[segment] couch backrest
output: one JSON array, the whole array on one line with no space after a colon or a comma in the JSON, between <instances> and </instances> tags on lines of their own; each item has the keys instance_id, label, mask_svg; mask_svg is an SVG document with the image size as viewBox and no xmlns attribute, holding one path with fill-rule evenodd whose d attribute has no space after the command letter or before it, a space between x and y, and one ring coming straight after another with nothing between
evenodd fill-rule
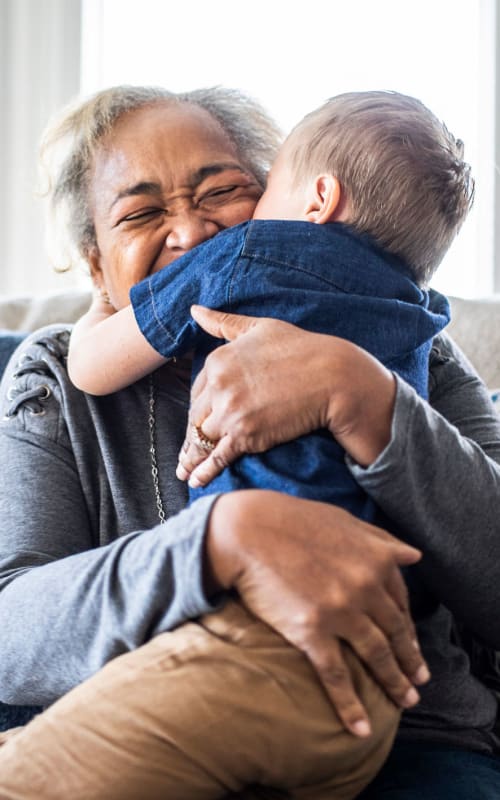
<instances>
[{"instance_id":1,"label":"couch backrest","mask_svg":"<svg viewBox=\"0 0 500 800\"><path fill-rule=\"evenodd\" d=\"M489 387L493 389L500 389L500 294L486 299L471 300L451 297L452 319L448 331L465 353ZM72 290L40 297L0 298L0 329L19 332L29 332L45 325L60 322L73 322L86 311L90 302L90 290Z\"/></svg>"},{"instance_id":2,"label":"couch backrest","mask_svg":"<svg viewBox=\"0 0 500 800\"><path fill-rule=\"evenodd\" d=\"M80 290L71 290L39 297L8 297L0 298L0 378L12 353L24 337L28 333L49 324L58 323L73 323L86 311L90 303L91 296L90 291Z\"/></svg>"},{"instance_id":3,"label":"couch backrest","mask_svg":"<svg viewBox=\"0 0 500 800\"><path fill-rule=\"evenodd\" d=\"M472 363L487 385L492 389L500 389L500 295L494 295L486 299L472 299L450 298L452 313L452 320L447 330Z\"/></svg>"},{"instance_id":4,"label":"couch backrest","mask_svg":"<svg viewBox=\"0 0 500 800\"><path fill-rule=\"evenodd\" d=\"M25 296L19 297L0 297L0 329L6 329L14 331L30 332L46 325L56 323L73 323L88 309L91 297L90 291L77 289L36 297Z\"/></svg>"}]
</instances>

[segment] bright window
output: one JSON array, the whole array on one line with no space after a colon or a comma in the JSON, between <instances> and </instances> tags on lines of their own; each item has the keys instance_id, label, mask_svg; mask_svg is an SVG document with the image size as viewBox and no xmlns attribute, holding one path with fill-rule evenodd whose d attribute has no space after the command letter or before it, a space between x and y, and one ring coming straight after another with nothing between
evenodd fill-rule
<instances>
[{"instance_id":1,"label":"bright window","mask_svg":"<svg viewBox=\"0 0 500 800\"><path fill-rule=\"evenodd\" d=\"M165 0L83 0L82 90L87 93L115 83L159 84L175 91L216 84L241 88L258 98L287 130L306 113L329 96L348 90L393 89L420 97L465 143L467 161L471 163L477 184L475 207L433 281L435 287L451 294L465 296L484 295L493 289L494 69L494 0L365 0L317 0L313 3L284 0L254 0L250 3L239 0L193 0L183 3Z\"/></svg>"}]
</instances>

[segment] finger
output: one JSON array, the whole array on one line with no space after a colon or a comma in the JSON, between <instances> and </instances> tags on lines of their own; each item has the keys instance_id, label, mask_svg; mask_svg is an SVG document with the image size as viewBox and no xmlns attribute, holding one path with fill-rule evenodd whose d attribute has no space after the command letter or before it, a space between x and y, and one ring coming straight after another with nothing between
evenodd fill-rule
<instances>
[{"instance_id":1,"label":"finger","mask_svg":"<svg viewBox=\"0 0 500 800\"><path fill-rule=\"evenodd\" d=\"M199 395L198 397L191 405L189 413L188 426L186 437L189 441L193 441L192 430L193 426L201 428L205 437L217 442L225 432L222 428L221 422L211 408L210 393L207 391Z\"/></svg>"},{"instance_id":2,"label":"finger","mask_svg":"<svg viewBox=\"0 0 500 800\"><path fill-rule=\"evenodd\" d=\"M211 481L235 460L241 455L230 436L224 436L218 443L215 448L209 456L195 468L190 477L189 484L191 488L196 488L207 485Z\"/></svg>"},{"instance_id":3,"label":"finger","mask_svg":"<svg viewBox=\"0 0 500 800\"><path fill-rule=\"evenodd\" d=\"M179 454L178 459L178 465L176 471L176 476L181 480L187 480L199 464L209 457L210 453L191 442L188 445L186 450L182 449Z\"/></svg>"},{"instance_id":4,"label":"finger","mask_svg":"<svg viewBox=\"0 0 500 800\"><path fill-rule=\"evenodd\" d=\"M389 546L398 564L402 566L410 565L418 562L422 557L422 552L418 549L401 541L401 540L384 530L368 523L363 523L365 527L369 529L369 532Z\"/></svg>"},{"instance_id":5,"label":"finger","mask_svg":"<svg viewBox=\"0 0 500 800\"><path fill-rule=\"evenodd\" d=\"M402 708L410 708L419 701L419 694L408 678L402 671L394 655L391 644L377 624L367 617L358 620L355 628L350 627L349 644L368 667L377 681L395 704Z\"/></svg>"},{"instance_id":6,"label":"finger","mask_svg":"<svg viewBox=\"0 0 500 800\"><path fill-rule=\"evenodd\" d=\"M302 644L301 648L312 664L328 695L344 727L354 735L360 737L368 737L371 733L371 724L366 710L355 690L350 671L343 655L339 640L334 636L325 648L324 639L310 640L306 645Z\"/></svg>"},{"instance_id":7,"label":"finger","mask_svg":"<svg viewBox=\"0 0 500 800\"><path fill-rule=\"evenodd\" d=\"M397 567L396 569L392 570L385 582L387 590L400 609L406 613L409 613L409 596L407 587L401 572Z\"/></svg>"},{"instance_id":8,"label":"finger","mask_svg":"<svg viewBox=\"0 0 500 800\"><path fill-rule=\"evenodd\" d=\"M384 543L398 566L410 566L418 562L422 557L422 552L412 546L391 537L393 541L386 540Z\"/></svg>"},{"instance_id":9,"label":"finger","mask_svg":"<svg viewBox=\"0 0 500 800\"><path fill-rule=\"evenodd\" d=\"M191 419L191 409L188 419L184 441L178 454L178 464L176 470L176 476L179 480L186 481L194 468L198 462L195 458L195 452L193 447L192 449L192 431L193 423Z\"/></svg>"},{"instance_id":10,"label":"finger","mask_svg":"<svg viewBox=\"0 0 500 800\"><path fill-rule=\"evenodd\" d=\"M188 481L191 473L189 470L185 468L183 464L179 461L176 468L176 476L179 480L184 481Z\"/></svg>"},{"instance_id":11,"label":"finger","mask_svg":"<svg viewBox=\"0 0 500 800\"><path fill-rule=\"evenodd\" d=\"M392 634L390 639L393 650L400 665L412 684L419 686L428 682L431 676L430 671L421 651L416 635L408 637L408 629L406 628L397 630Z\"/></svg>"},{"instance_id":12,"label":"finger","mask_svg":"<svg viewBox=\"0 0 500 800\"><path fill-rule=\"evenodd\" d=\"M216 338L221 338L230 341L247 332L259 321L259 318L242 315L232 314L207 308L203 306L193 305L191 308L191 315L202 328Z\"/></svg>"},{"instance_id":13,"label":"finger","mask_svg":"<svg viewBox=\"0 0 500 800\"><path fill-rule=\"evenodd\" d=\"M210 455L210 451L208 451L196 442L192 440L192 426L190 425L188 429L184 443L178 455L178 465L176 471L177 478L181 480L187 480L195 468Z\"/></svg>"},{"instance_id":14,"label":"finger","mask_svg":"<svg viewBox=\"0 0 500 800\"><path fill-rule=\"evenodd\" d=\"M397 563L401 566L409 566L418 562L422 557L422 552L413 547L399 542L393 545L394 549L394 555Z\"/></svg>"},{"instance_id":15,"label":"finger","mask_svg":"<svg viewBox=\"0 0 500 800\"><path fill-rule=\"evenodd\" d=\"M420 685L428 681L431 676L418 644L414 623L407 607L401 608L399 604L393 600L392 595L388 595L382 605L372 604L369 615L388 640L395 659L400 669L412 684Z\"/></svg>"},{"instance_id":16,"label":"finger","mask_svg":"<svg viewBox=\"0 0 500 800\"><path fill-rule=\"evenodd\" d=\"M419 645L415 625L410 610L408 590L405 582L399 569L397 569L386 579L386 587L388 592L404 616L406 629L409 635L416 660L415 669L409 666L405 671L412 682L419 685L425 682L429 679L429 671ZM392 633L395 635L396 631Z\"/></svg>"},{"instance_id":17,"label":"finger","mask_svg":"<svg viewBox=\"0 0 500 800\"><path fill-rule=\"evenodd\" d=\"M198 397L202 394L205 389L207 382L207 373L204 367L198 374L192 383L190 396L191 406L195 402Z\"/></svg>"},{"instance_id":18,"label":"finger","mask_svg":"<svg viewBox=\"0 0 500 800\"><path fill-rule=\"evenodd\" d=\"M399 569L395 569L388 577L386 581L386 587L389 594L405 616L407 628L412 639L413 646L419 655L422 663L425 663L417 638L417 633L410 609L408 590L405 582ZM408 673L410 678L412 676Z\"/></svg>"},{"instance_id":19,"label":"finger","mask_svg":"<svg viewBox=\"0 0 500 800\"><path fill-rule=\"evenodd\" d=\"M223 438L227 433L228 417L227 413L224 421L213 411L205 407L206 413L203 410L198 410L202 407L198 405L193 409L191 411L190 416L193 420L193 424L197 425L202 428L203 434L213 442L217 442ZM201 414L195 418L194 413ZM200 415L205 413L203 417Z\"/></svg>"}]
</instances>

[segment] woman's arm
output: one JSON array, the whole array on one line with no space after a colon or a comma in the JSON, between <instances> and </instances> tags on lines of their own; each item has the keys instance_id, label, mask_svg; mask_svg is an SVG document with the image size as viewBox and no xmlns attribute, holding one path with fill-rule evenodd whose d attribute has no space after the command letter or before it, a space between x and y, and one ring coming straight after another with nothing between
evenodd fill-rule
<instances>
[{"instance_id":1,"label":"woman's arm","mask_svg":"<svg viewBox=\"0 0 500 800\"><path fill-rule=\"evenodd\" d=\"M2 629L2 647L0 651L0 697L3 702L23 704L45 704L51 702L97 670L111 658L139 646L160 631L170 629L186 619L213 608L205 596L200 572L205 526L210 504L195 507L148 532L134 532L104 547L95 547L75 476L62 460L38 446L8 447L3 440L0 445L12 466L1 487L2 530L0 560L0 625ZM26 470L9 473L27 459L39 476L28 478ZM36 518L36 527L25 520L27 515Z\"/></svg>"},{"instance_id":2,"label":"woman's arm","mask_svg":"<svg viewBox=\"0 0 500 800\"><path fill-rule=\"evenodd\" d=\"M3 478L0 493L2 524L0 547L0 626L2 630L2 646L0 650L0 701L17 704L45 704L53 701L119 654L138 647L156 634L214 607L205 595L202 572L205 526L212 502L199 504L151 530L133 532L105 546L96 547L76 476L67 459L42 445L2 439L0 445L1 454L9 459L10 471Z\"/></svg>"},{"instance_id":3,"label":"woman's arm","mask_svg":"<svg viewBox=\"0 0 500 800\"><path fill-rule=\"evenodd\" d=\"M149 461L147 427L141 441L137 435L124 438L132 409L147 412L147 394L132 394L132 405L113 405L107 398L99 404L70 387L64 365L65 341L38 332L15 354L2 384L0 436L0 627L3 635L0 650L0 701L22 704L51 702L120 653L138 646L155 634L214 607L206 596L203 570L205 529L213 500L199 504L151 530L141 530L141 519L154 520L154 495L145 466ZM135 486L139 498L133 498L130 486ZM117 449L116 440L120 440L123 450ZM144 515L150 505L153 513Z\"/></svg>"},{"instance_id":4,"label":"woman's arm","mask_svg":"<svg viewBox=\"0 0 500 800\"><path fill-rule=\"evenodd\" d=\"M350 466L358 481L424 556L419 568L432 589L462 622L495 647L500 647L500 619L496 611L500 573L500 421L489 400L487 390L459 350L445 337L441 337L431 359L430 400L434 408L367 354L344 340L304 332L283 322L226 315L204 309L195 309L196 320L212 333L234 341L212 354L194 387L191 420L202 421L204 434L220 443L207 460L190 439L190 425L180 456L179 477L205 481L243 452L257 452L321 426L328 427L351 456Z\"/></svg>"},{"instance_id":5,"label":"woman's arm","mask_svg":"<svg viewBox=\"0 0 500 800\"><path fill-rule=\"evenodd\" d=\"M405 533L405 539L421 549L425 556L418 567L428 586L463 624L495 648L500 648L500 621L498 617L498 589L500 582L500 420L490 400L488 391L456 345L447 336L440 336L431 355L430 386L430 406L420 400L403 381L399 386L390 444L367 470L350 464L356 479Z\"/></svg>"}]
</instances>

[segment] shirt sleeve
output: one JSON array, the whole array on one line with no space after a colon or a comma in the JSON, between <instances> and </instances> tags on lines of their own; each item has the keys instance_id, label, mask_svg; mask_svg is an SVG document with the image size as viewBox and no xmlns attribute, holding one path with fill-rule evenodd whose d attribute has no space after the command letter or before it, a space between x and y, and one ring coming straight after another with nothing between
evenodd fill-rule
<instances>
[{"instance_id":1,"label":"shirt sleeve","mask_svg":"<svg viewBox=\"0 0 500 800\"><path fill-rule=\"evenodd\" d=\"M191 317L190 308L195 303L217 309L226 308L231 278L241 245L236 235L241 233L237 230L227 230L190 251L159 271L132 287L130 297L137 323L141 331L151 346L165 358L181 355L193 349L203 337L208 337Z\"/></svg>"},{"instance_id":2,"label":"shirt sleeve","mask_svg":"<svg viewBox=\"0 0 500 800\"><path fill-rule=\"evenodd\" d=\"M0 611L0 700L7 703L44 705L54 701L119 654L134 649L155 635L216 607L205 594L203 575L205 530L215 497L205 497L165 523L148 530L134 530L116 539L116 533L102 534L110 543L102 546L91 521L88 500L84 494L74 454L68 445L64 419L56 399L61 387L52 375L43 374L43 362L33 358L29 373L17 380L20 394L15 398L3 383L2 422L0 426ZM99 484L96 480L95 499L96 513L99 517ZM23 403L17 414L8 418L13 403ZM85 422L81 414L79 434L85 435Z\"/></svg>"},{"instance_id":3,"label":"shirt sleeve","mask_svg":"<svg viewBox=\"0 0 500 800\"><path fill-rule=\"evenodd\" d=\"M431 357L430 406L399 378L391 441L379 458L366 470L348 459L352 474L391 520L397 523L406 540L422 550L423 558L418 567L430 590L452 611L456 618L493 647L500 648L500 618L498 614L498 589L500 582L500 420L490 400L488 391L462 353L445 335L436 340Z\"/></svg>"}]
</instances>

